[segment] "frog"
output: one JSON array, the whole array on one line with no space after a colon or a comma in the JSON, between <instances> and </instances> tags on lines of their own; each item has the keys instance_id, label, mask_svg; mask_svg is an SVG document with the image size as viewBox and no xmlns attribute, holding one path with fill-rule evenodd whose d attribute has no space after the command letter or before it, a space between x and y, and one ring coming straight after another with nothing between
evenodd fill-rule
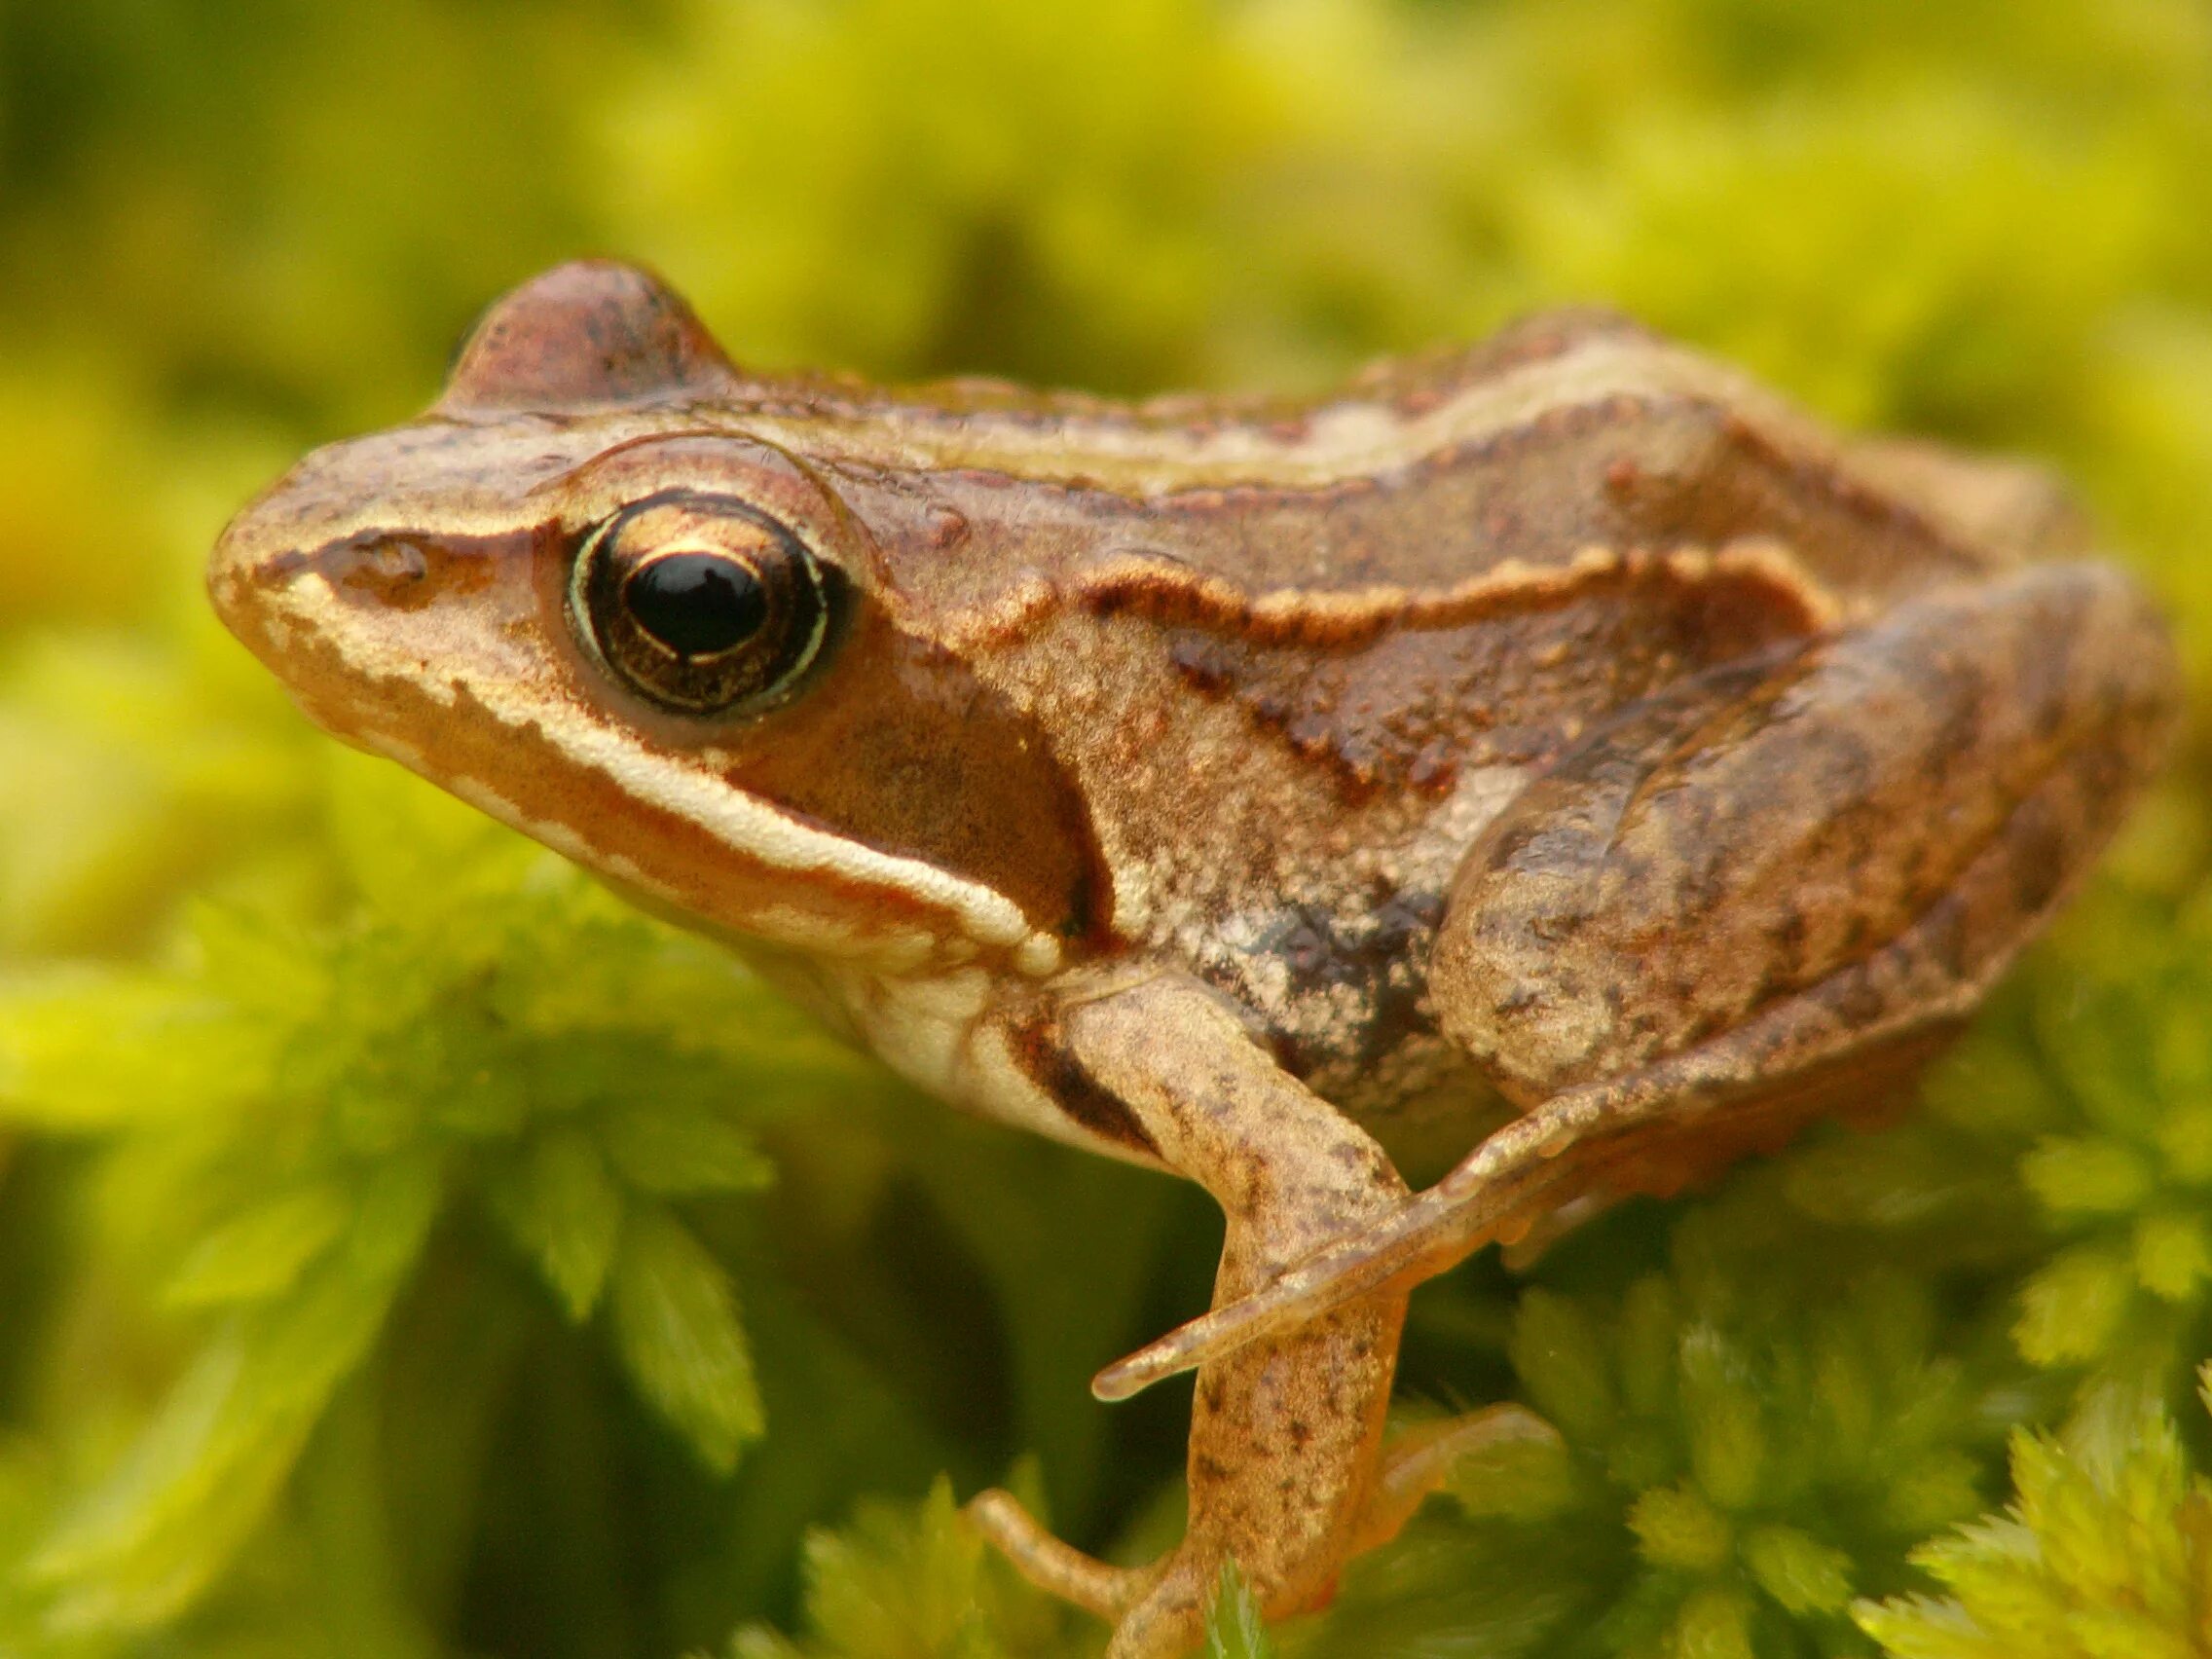
<instances>
[{"instance_id":1,"label":"frog","mask_svg":"<svg viewBox=\"0 0 2212 1659\"><path fill-rule=\"evenodd\" d=\"M485 313L423 418L315 450L238 515L212 553L208 588L220 616L329 733L400 763L739 955L840 1034L952 1106L1198 1184L1226 1218L1211 1308L1096 1377L1107 1401L1194 1370L1183 1540L1148 1566L1115 1566L1064 1544L1003 1490L977 1493L966 1513L1029 1580L1112 1623L1111 1659L1157 1659L1192 1648L1232 1564L1271 1620L1325 1606L1348 1559L1388 1540L1470 1452L1551 1433L1511 1402L1404 1427L1388 1412L1410 1293L1489 1244L1529 1251L1623 1197L1676 1194L1819 1123L1884 1117L2090 867L2173 740L2180 676L2160 613L2040 468L1916 440L1840 435L1746 374L1602 310L1543 313L1477 345L1382 362L1319 394L1103 398L968 378L910 388L739 368L661 278L632 264L587 259L530 279ZM1392 1151L1443 1133L1445 1173L1415 1191Z\"/></svg>"}]
</instances>

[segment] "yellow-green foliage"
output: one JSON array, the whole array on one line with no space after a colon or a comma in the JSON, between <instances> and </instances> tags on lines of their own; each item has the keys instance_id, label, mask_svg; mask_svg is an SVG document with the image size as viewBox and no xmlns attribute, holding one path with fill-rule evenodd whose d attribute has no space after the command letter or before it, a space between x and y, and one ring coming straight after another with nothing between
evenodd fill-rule
<instances>
[{"instance_id":1,"label":"yellow-green foliage","mask_svg":"<svg viewBox=\"0 0 2212 1659\"><path fill-rule=\"evenodd\" d=\"M2155 1399L2114 1384L2093 1391L2060 1435L2017 1430L2010 1445L2016 1497L2004 1514L1932 1541L1913 1560L1951 1594L1944 1599L1915 1596L1858 1608L1859 1621L1900 1659L2065 1659L2081 1653L2107 1659L2194 1659L2212 1649L2212 1483L2191 1473L2174 1424Z\"/></svg>"},{"instance_id":2,"label":"yellow-green foliage","mask_svg":"<svg viewBox=\"0 0 2212 1659\"><path fill-rule=\"evenodd\" d=\"M1368 354L1474 334L1533 304L1601 300L1751 365L1835 420L2037 453L2062 465L2174 612L2202 707L2212 680L2212 14L2193 0L0 0L0 1656L421 1659L453 1656L1059 1659L1097 1651L1097 1628L1026 1590L958 1522L954 1500L1034 1454L1034 1493L1082 1543L1135 1555L1174 1534L1180 1403L1094 1407L1088 1372L1203 1302L1213 1233L1199 1201L1154 1179L951 1118L826 1040L740 970L390 768L334 751L205 615L196 570L224 514L308 445L418 408L473 311L538 266L593 250L661 265L742 358L902 375L985 370L1108 389L1312 385ZM1888 1131L1819 1136L1697 1199L1623 1207L1518 1275L1483 1260L1417 1297L1404 1385L1409 1413L1515 1396L1560 1429L1462 1470L1397 1545L1356 1565L1328 1614L1267 1634L1225 1581L1215 1653L1571 1659L2185 1655L2210 1652L2192 1378L2212 1347L2212 807L2199 739L2085 901Z\"/></svg>"}]
</instances>

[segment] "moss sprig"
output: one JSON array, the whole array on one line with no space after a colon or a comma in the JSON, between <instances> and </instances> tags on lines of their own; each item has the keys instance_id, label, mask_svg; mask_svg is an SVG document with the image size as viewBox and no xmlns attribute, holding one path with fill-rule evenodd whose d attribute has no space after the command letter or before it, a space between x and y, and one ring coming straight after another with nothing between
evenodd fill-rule
<instances>
[{"instance_id":1,"label":"moss sprig","mask_svg":"<svg viewBox=\"0 0 2212 1659\"><path fill-rule=\"evenodd\" d=\"M57 1627L133 1628L172 1617L195 1600L267 1513L336 1393L362 1366L438 1228L479 1211L540 1274L565 1318L581 1324L604 1308L608 1339L637 1389L711 1468L727 1471L763 1423L731 1275L683 1217L692 1199L758 1191L772 1173L744 1122L747 1103L834 1086L859 1072L719 954L635 916L554 860L399 775L348 761L336 768L329 806L359 907L331 935L305 934L236 910L202 909L174 966L34 977L0 1004L4 1096L18 1121L100 1130L111 1140L98 1194L105 1232L121 1258L152 1277L168 1311L203 1334L129 1455L62 1519L32 1563Z\"/></svg>"},{"instance_id":2,"label":"moss sprig","mask_svg":"<svg viewBox=\"0 0 2212 1659\"><path fill-rule=\"evenodd\" d=\"M1915 1552L1914 1561L1945 1591L1859 1604L1854 1616L1896 1659L2195 1659L2212 1652L2212 1483L2191 1468L2175 1422L2155 1393L2110 1382L2096 1388L2058 1433L2022 1429L2012 1437L2010 1462L2016 1496L2006 1510L1936 1538Z\"/></svg>"}]
</instances>

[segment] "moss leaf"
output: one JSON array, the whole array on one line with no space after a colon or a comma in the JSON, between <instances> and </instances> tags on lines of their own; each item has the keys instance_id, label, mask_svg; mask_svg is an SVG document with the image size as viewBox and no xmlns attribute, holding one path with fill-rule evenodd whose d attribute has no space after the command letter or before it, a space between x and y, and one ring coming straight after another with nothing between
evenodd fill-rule
<instances>
[{"instance_id":1,"label":"moss leaf","mask_svg":"<svg viewBox=\"0 0 2212 1659\"><path fill-rule=\"evenodd\" d=\"M687 1229L663 1210L639 1211L625 1231L613 1274L612 1312L620 1352L642 1395L685 1437L708 1467L724 1474L734 1467L742 1447L764 1428L759 1397L727 1273Z\"/></svg>"}]
</instances>

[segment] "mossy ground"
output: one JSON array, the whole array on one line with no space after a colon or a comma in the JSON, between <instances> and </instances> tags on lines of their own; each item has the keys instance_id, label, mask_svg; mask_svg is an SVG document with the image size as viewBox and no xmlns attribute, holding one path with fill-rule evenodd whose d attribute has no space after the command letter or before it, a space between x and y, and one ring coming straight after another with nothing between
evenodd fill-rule
<instances>
[{"instance_id":1,"label":"mossy ground","mask_svg":"<svg viewBox=\"0 0 2212 1659\"><path fill-rule=\"evenodd\" d=\"M973 369L1103 388L1310 385L1372 353L1473 335L1537 303L1603 300L1753 367L1835 420L2039 454L2065 469L2175 614L2202 710L2212 682L2212 19L2198 0L0 0L0 1652L10 1659L789 1656L1052 1659L1095 1650L1099 1633L1018 1588L954 1519L952 1498L1014 1470L1080 1541L1133 1552L1173 1533L1181 1401L1093 1407L1089 1370L1201 1304L1214 1224L1168 1184L953 1119L821 1039L715 952L627 912L556 861L310 731L204 613L196 567L225 514L307 444L410 413L476 307L511 281L576 251L625 252L666 269L741 358L902 376ZM2212 802L2203 728L2090 893L1890 1131L1823 1135L1691 1200L1626 1206L1518 1276L1480 1261L1417 1298L1403 1388L1409 1413L1518 1396L1564 1436L1457 1478L1400 1544L1359 1565L1331 1615L1263 1636L1225 1590L1220 1654L1767 1658L1891 1651L1907 1659L2212 1655L2212 1427L2192 1398L2212 1334Z\"/></svg>"}]
</instances>

